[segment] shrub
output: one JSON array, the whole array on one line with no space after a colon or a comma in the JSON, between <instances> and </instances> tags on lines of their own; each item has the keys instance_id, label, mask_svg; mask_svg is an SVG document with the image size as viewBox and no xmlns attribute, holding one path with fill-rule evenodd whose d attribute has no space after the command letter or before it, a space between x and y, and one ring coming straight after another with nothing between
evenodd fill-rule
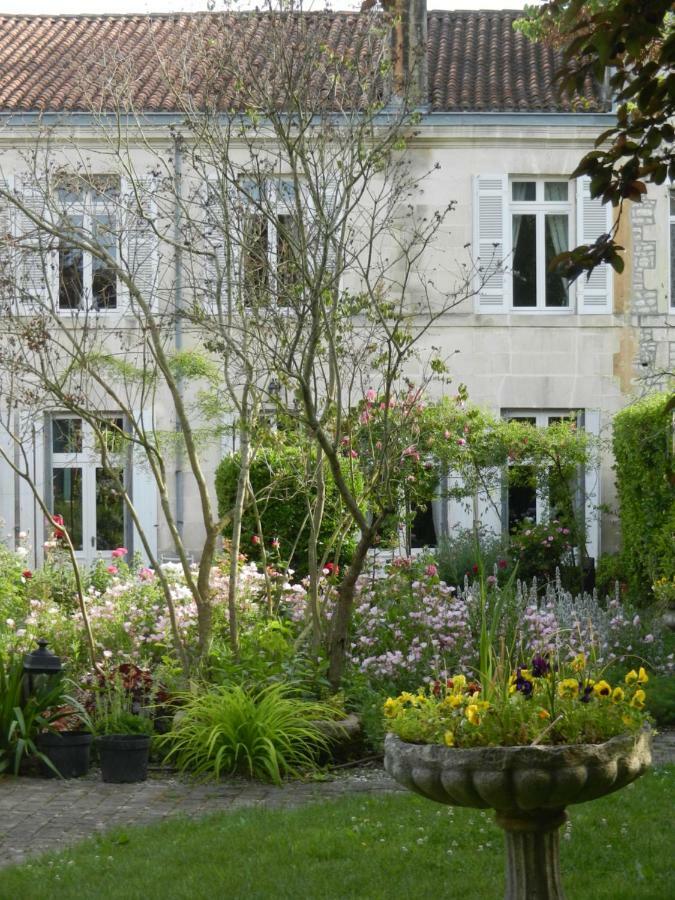
<instances>
[{"instance_id":1,"label":"shrub","mask_svg":"<svg viewBox=\"0 0 675 900\"><path fill-rule=\"evenodd\" d=\"M283 775L297 775L301 770L314 768L320 753L328 750L328 740L322 732L320 721L335 718L335 711L324 704L302 700L287 685L275 684L258 691L246 689L240 686L225 686L201 692L183 695L171 732L161 739L162 745L168 747L168 759L173 759L180 770L203 776L219 777L223 774L239 773L280 784Z\"/></svg>"},{"instance_id":2,"label":"shrub","mask_svg":"<svg viewBox=\"0 0 675 900\"><path fill-rule=\"evenodd\" d=\"M647 707L650 713L654 717L656 724L662 727L675 727L675 679L671 676L660 676L652 678L650 682L650 689L647 695Z\"/></svg>"},{"instance_id":3,"label":"shrub","mask_svg":"<svg viewBox=\"0 0 675 900\"><path fill-rule=\"evenodd\" d=\"M304 451L300 448L279 443L273 447L264 448L257 455L251 465L250 480L257 499L261 522L269 557L271 542L275 542L273 558L282 560L285 566L291 566L300 576L308 572L308 499L313 502L315 494L312 485L306 484ZM345 510L333 480L325 466L325 509L319 536L319 554L330 549L335 534L341 532L345 519ZM237 453L224 458L216 470L216 491L221 516L234 505L241 459ZM261 559L254 509L249 505L245 510L242 523L242 550L253 560ZM342 563L350 559L354 548L353 537L349 536L340 548L338 561Z\"/></svg>"},{"instance_id":4,"label":"shrub","mask_svg":"<svg viewBox=\"0 0 675 900\"><path fill-rule=\"evenodd\" d=\"M635 603L644 604L652 599L650 585L661 576L669 577L675 569L675 504L673 500L673 468L672 395L659 394L646 398L615 415L613 426L613 445L622 538L622 560L625 568L629 594Z\"/></svg>"},{"instance_id":5,"label":"shrub","mask_svg":"<svg viewBox=\"0 0 675 900\"><path fill-rule=\"evenodd\" d=\"M508 550L502 538L489 532L479 532L478 549L473 529L457 529L451 538L441 538L437 553L438 571L440 578L448 584L462 587L466 577L471 581L478 572L478 561L480 557L485 572L491 574L496 567L500 580L505 580L511 567Z\"/></svg>"}]
</instances>

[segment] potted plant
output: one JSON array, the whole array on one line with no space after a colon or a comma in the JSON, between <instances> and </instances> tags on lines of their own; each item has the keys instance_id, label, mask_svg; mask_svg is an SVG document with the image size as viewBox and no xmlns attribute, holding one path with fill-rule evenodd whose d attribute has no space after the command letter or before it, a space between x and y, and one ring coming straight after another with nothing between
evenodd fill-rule
<instances>
[{"instance_id":1,"label":"potted plant","mask_svg":"<svg viewBox=\"0 0 675 900\"><path fill-rule=\"evenodd\" d=\"M646 725L644 686L649 678L643 668L628 673L622 684L611 686L604 678L593 679L582 656L569 665L555 665L539 655L528 668L520 667L504 678L498 666L492 678L473 683L460 674L416 694L405 693L386 701L384 710L389 732L385 742L385 767L389 774L412 791L447 805L495 809L497 823L504 829L507 852L506 899L561 900L564 896L560 876L558 832L568 805L589 801L622 788L643 774L651 763L651 734Z\"/></svg>"},{"instance_id":2,"label":"potted plant","mask_svg":"<svg viewBox=\"0 0 675 900\"><path fill-rule=\"evenodd\" d=\"M89 772L91 747L93 736L87 725L86 714L74 705L67 704L57 707L46 716L50 727L37 736L36 745L43 757L42 763L43 773L49 777L75 778L84 776Z\"/></svg>"},{"instance_id":3,"label":"potted plant","mask_svg":"<svg viewBox=\"0 0 675 900\"><path fill-rule=\"evenodd\" d=\"M90 717L99 755L103 781L113 783L128 783L146 781L151 741L154 727L148 704L148 694L144 689L141 700L136 689L141 681L150 690L146 682L151 676L136 667L125 664L105 675L98 673L96 685L90 701Z\"/></svg>"}]
</instances>

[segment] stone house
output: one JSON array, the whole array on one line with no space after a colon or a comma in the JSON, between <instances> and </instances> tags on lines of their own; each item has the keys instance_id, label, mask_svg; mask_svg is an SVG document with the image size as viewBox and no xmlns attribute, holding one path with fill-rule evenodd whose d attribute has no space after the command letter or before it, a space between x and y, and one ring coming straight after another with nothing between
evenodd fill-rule
<instances>
[{"instance_id":1,"label":"stone house","mask_svg":"<svg viewBox=\"0 0 675 900\"><path fill-rule=\"evenodd\" d=\"M653 189L620 223L620 241L626 248L626 269L620 277L603 268L569 286L545 270L549 257L609 230L612 212L590 198L586 184L567 180L579 159L613 120L611 99L601 85L587 84L583 98L561 98L555 88L556 52L530 43L512 29L516 11L427 12L425 3L412 1L409 8L409 43L424 41L427 53L414 66L423 96L415 139L407 146L416 167L431 172L415 209L431 214L454 199L455 209L442 229L440 259L462 259L469 244L474 258L503 260L477 293L433 326L427 341L449 353L452 379L466 383L471 400L504 416L528 418L542 428L557 417L575 415L581 428L608 438L612 416L647 388L662 384L675 359L675 192L667 186ZM132 149L137 163L152 165L153 152L171 152L177 110L156 54L159 47L169 59L180 35L205 16L0 16L0 176L10 192L26 184L26 169L44 150L57 155L61 172L77 168L78 153L90 159L103 152L100 131L105 104L93 86L102 72L128 65L133 106L145 116L149 136ZM112 525L97 513L106 490L88 426L51 409L29 421L23 436L27 462L50 510L67 509L77 532L78 550L84 561L106 555L117 543L142 551L137 530L122 509ZM55 260L49 270L38 264L39 289L52 293L64 315L89 298L99 312L121 311L124 291L85 251L76 258L49 242L43 250ZM546 517L537 492L515 494L504 489L496 500L462 504L439 497L433 508L433 524L437 537L478 519L497 532L519 516ZM606 450L598 468L584 472L579 496L586 509L590 557L616 548L612 459ZM0 516L9 545L28 532L39 563L47 531L39 503L6 463L0 460ZM161 514L155 483L144 467L130 457L126 479L141 522L159 556L173 556L170 535ZM168 490L187 546L198 556L202 531L192 479L176 464ZM346 48L360 39L361 17L350 12L316 15L316 37ZM261 52L260 16L242 14L240 53ZM169 265L169 254L154 250L145 253L138 276L155 285L160 265ZM74 198L83 221L97 222L96 198ZM204 468L210 479L224 448L218 444L204 449ZM3 234L14 236L18 217L5 205L0 212ZM153 414L165 429L172 429L170 409L160 404ZM102 178L110 174L102 161L97 169ZM4 437L9 454L19 452ZM143 251L143 234L134 237Z\"/></svg>"}]
</instances>

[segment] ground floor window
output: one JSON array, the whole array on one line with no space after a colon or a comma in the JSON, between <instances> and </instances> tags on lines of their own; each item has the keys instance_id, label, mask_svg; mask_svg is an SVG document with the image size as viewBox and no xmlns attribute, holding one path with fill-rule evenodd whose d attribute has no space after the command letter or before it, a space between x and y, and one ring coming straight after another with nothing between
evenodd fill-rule
<instances>
[{"instance_id":1,"label":"ground floor window","mask_svg":"<svg viewBox=\"0 0 675 900\"><path fill-rule=\"evenodd\" d=\"M125 455L124 422L122 417L112 415L97 429L76 416L56 415L51 418L48 439L49 461L48 466L52 513L62 516L76 551L89 558L127 544L127 530L126 513L121 487L126 487L128 467Z\"/></svg>"}]
</instances>

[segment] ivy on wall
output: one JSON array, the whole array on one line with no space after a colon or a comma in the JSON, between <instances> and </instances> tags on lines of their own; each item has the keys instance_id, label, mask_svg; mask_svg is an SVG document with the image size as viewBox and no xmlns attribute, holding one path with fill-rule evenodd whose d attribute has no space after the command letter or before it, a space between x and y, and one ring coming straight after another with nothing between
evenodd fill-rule
<instances>
[{"instance_id":1,"label":"ivy on wall","mask_svg":"<svg viewBox=\"0 0 675 900\"><path fill-rule=\"evenodd\" d=\"M629 593L636 602L645 603L652 599L651 586L660 575L670 577L675 571L675 499L673 437L673 414L675 407L675 394L664 393L651 396L623 410L615 416L613 426L613 445L622 537L622 568L625 573Z\"/></svg>"}]
</instances>

